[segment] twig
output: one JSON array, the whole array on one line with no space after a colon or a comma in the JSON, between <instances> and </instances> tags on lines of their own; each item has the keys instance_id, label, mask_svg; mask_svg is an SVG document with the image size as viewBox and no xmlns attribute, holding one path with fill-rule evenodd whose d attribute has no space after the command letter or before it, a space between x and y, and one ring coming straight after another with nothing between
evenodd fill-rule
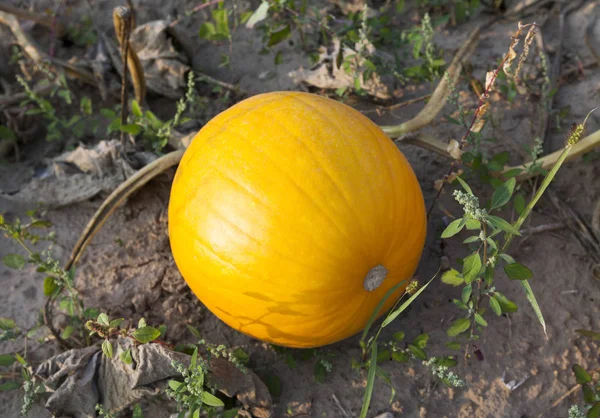
<instances>
[{"instance_id":1,"label":"twig","mask_svg":"<svg viewBox=\"0 0 600 418\"><path fill-rule=\"evenodd\" d=\"M24 100L28 97L26 93L22 92L23 93L18 93L10 95L0 96L0 107L5 106L10 106L18 103ZM47 85L37 86L33 88L33 92L37 95L46 95L50 93L53 89L53 85L45 84Z\"/></svg>"},{"instance_id":2,"label":"twig","mask_svg":"<svg viewBox=\"0 0 600 418\"><path fill-rule=\"evenodd\" d=\"M193 14L203 9L211 6L217 4L224 0L212 0L205 3L203 3L198 5L188 12L186 12L184 17L188 17ZM169 24L170 27L175 26L179 24L183 19L183 17L178 19L177 19Z\"/></svg>"},{"instance_id":3,"label":"twig","mask_svg":"<svg viewBox=\"0 0 600 418\"><path fill-rule=\"evenodd\" d=\"M127 121L128 106L127 75L128 62L127 58L129 43L129 37L131 29L131 13L129 9L120 5L113 10L113 19L116 35L121 48L122 69L121 86L121 126L126 125ZM125 132L121 129L121 142L122 146L125 146Z\"/></svg>"},{"instance_id":4,"label":"twig","mask_svg":"<svg viewBox=\"0 0 600 418\"><path fill-rule=\"evenodd\" d=\"M350 416L345 410L342 406L341 403L335 394L332 394L332 397L337 406L345 417L348 418L350 418Z\"/></svg>"},{"instance_id":5,"label":"twig","mask_svg":"<svg viewBox=\"0 0 600 418\"><path fill-rule=\"evenodd\" d=\"M431 93L426 95L411 99L401 102L388 106L378 106L374 109L371 109L360 111L365 114L376 113L381 116L381 112L394 110L408 106L431 98Z\"/></svg>"},{"instance_id":6,"label":"twig","mask_svg":"<svg viewBox=\"0 0 600 418\"><path fill-rule=\"evenodd\" d=\"M0 22L10 28L17 42L24 52L28 56L38 65L50 65L56 68L64 71L71 76L81 80L86 83L91 85L96 86L96 81L92 73L77 67L69 63L59 59L50 57L41 50L30 36L22 30L21 26L17 18L10 14L0 11Z\"/></svg>"},{"instance_id":7,"label":"twig","mask_svg":"<svg viewBox=\"0 0 600 418\"><path fill-rule=\"evenodd\" d=\"M198 80L201 81L201 80L220 86L229 90L235 91L239 91L239 87L235 85L216 79L210 76L203 73L201 73L195 72L196 75Z\"/></svg>"},{"instance_id":8,"label":"twig","mask_svg":"<svg viewBox=\"0 0 600 418\"><path fill-rule=\"evenodd\" d=\"M561 223L550 223L552 224L548 224L540 225L523 229L520 231L522 235L529 235L546 232L558 230L565 228L565 224Z\"/></svg>"},{"instance_id":9,"label":"twig","mask_svg":"<svg viewBox=\"0 0 600 418\"><path fill-rule=\"evenodd\" d=\"M512 166L505 168L501 174L504 174L515 169L521 169L525 172L517 176L517 180L522 181L539 175L539 171L533 172L526 171L534 164L537 164L545 170L551 168L556 162L562 152L562 148L539 159L535 163L531 162L516 166ZM565 162L571 161L586 153L591 151L595 148L600 146L600 130L598 130L584 138L574 145L570 154L566 158Z\"/></svg>"},{"instance_id":10,"label":"twig","mask_svg":"<svg viewBox=\"0 0 600 418\"><path fill-rule=\"evenodd\" d=\"M66 33L66 28L62 23L56 22L55 18L49 18L43 15L38 14L27 11L10 5L5 3L0 3L0 11L11 14L21 19L26 20L32 21L45 27L51 30L55 31L56 36L61 37Z\"/></svg>"},{"instance_id":11,"label":"twig","mask_svg":"<svg viewBox=\"0 0 600 418\"><path fill-rule=\"evenodd\" d=\"M547 412L557 406L565 399L571 395L579 391L582 387L579 383L565 393L537 416L537 418L543 418Z\"/></svg>"},{"instance_id":12,"label":"twig","mask_svg":"<svg viewBox=\"0 0 600 418\"><path fill-rule=\"evenodd\" d=\"M413 118L401 124L393 126L381 126L382 130L392 138L396 138L404 134L418 130L428 125L435 118L445 105L447 101L449 93L449 87L448 77L453 83L457 82L462 70L464 63L470 56L479 42L479 36L483 25L478 25L471 33L469 37L457 52L447 70L448 76L442 78L431 95L431 99L423 109Z\"/></svg>"}]
</instances>

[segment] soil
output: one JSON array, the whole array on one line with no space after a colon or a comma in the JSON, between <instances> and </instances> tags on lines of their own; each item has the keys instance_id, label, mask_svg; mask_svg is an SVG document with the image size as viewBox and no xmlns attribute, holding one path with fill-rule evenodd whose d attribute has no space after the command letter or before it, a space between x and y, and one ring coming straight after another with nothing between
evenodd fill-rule
<instances>
[{"instance_id":1,"label":"soil","mask_svg":"<svg viewBox=\"0 0 600 418\"><path fill-rule=\"evenodd\" d=\"M546 338L518 283L499 275L496 287L519 306L519 311L509 317L487 315L489 325L476 344L484 358L459 364L454 371L466 381L466 388L450 389L438 383L427 369L417 364L386 363L381 366L390 375L396 394L390 404L390 387L377 380L369 417L390 411L396 417L548 417L566 417L569 405L582 402L578 391L547 412L547 407L576 384L570 366L575 362L587 369L598 369L600 361L598 344L578 336L574 329L600 329L600 282L593 276L590 256L568 229L537 234L516 240L510 253L534 272L533 287L546 320L548 334ZM195 325L208 342L243 348L250 356L250 366L262 376L275 375L281 380L281 392L276 398L275 416L345 417L359 416L366 376L351 369L351 360L360 356L357 336L321 349L332 356L333 369L321 384L314 380L314 360L299 361L293 369L271 347L232 330L213 316L191 293L174 264L167 234L167 207L173 170L161 175L129 199L94 238L80 262L76 282L87 306L101 307L112 317L145 318L149 324L167 324L166 340L177 343L194 341L185 324ZM249 95L275 90L306 89L293 83L287 73L309 63L297 45L282 44L283 64L273 67L273 54L260 56L261 40L257 34L240 26L234 33L232 44L215 45L194 36L207 15L201 12L181 23L194 37L197 62L194 67L215 78L236 84ZM428 353L432 355L459 354L446 348L446 328L460 314L451 301L461 291L435 280L406 313L385 330L382 341L398 331L405 331L408 341L423 332L429 333ZM13 318L23 330L35 324L44 302L42 278L31 266L17 272L0 265L0 316ZM549 141L552 152L560 147L571 124L582 121L588 111L597 105L600 71L593 67L561 84L555 98L554 109L569 109L561 122L562 129L550 129ZM600 164L598 159L586 163L580 159L564 166L551 188L588 221L600 196ZM517 100L512 104L498 100L493 106L499 141L489 147L495 151L508 150L531 143L530 121L535 119L526 100ZM52 253L64 262L86 224L101 202L101 196L85 202L47 211L44 217L51 221L58 237ZM484 29L481 42L471 60L474 76L481 78L506 51L516 24L508 21ZM428 207L435 197L434 181L445 176L451 162L417 146L399 144L418 176ZM39 140L25 146L21 162L0 164L0 190L11 191L28 182L36 165L56 151ZM442 227L443 211L435 209L431 218L428 239L418 272L422 280L433 277L444 254L452 260L466 255L458 240L450 240L442 252L437 238ZM590 13L588 6L569 14L565 22L563 45L563 65L573 65L575 54L584 63L592 60L583 38ZM137 22L179 16L196 5L193 1L149 1L134 1ZM464 41L476 21L441 30L435 37L448 61ZM394 124L414 116L424 105L419 103L379 116L369 113L378 124ZM19 417L21 392L14 391L0 394L0 416ZM550 200L543 199L532 215L531 227L559 221ZM438 119L425 130L444 141L460 137L463 131ZM43 345L29 340L28 359L34 364L59 351L53 343ZM22 215L31 207L0 198L0 211L9 219ZM112 24L109 11L121 2L111 0L99 2L98 25L108 30ZM420 96L431 90L429 84L404 89L402 100ZM168 416L169 406L153 402L143 416ZM71 20L86 13L82 2L65 2ZM0 26L2 54L10 55L11 32ZM172 114L173 104L157 98L153 103L158 113ZM460 212L447 192L438 201L454 215ZM11 241L0 239L0 255L20 251ZM0 353L10 353L23 347L21 342L2 342ZM360 109L374 109L372 102L349 98L348 103ZM470 91L460 96L464 106L475 106L474 96ZM590 133L600 128L600 119L594 114L587 125ZM42 405L35 405L30 416L49 417ZM45 45L47 32L37 27L31 31ZM230 68L219 67L222 52L230 55ZM546 26L543 35L549 39L556 35L557 26ZM67 56L77 49L58 45L58 55ZM522 385L511 391L504 382L526 379ZM31 8L41 11L52 3L35 1ZM255 9L257 2L239 2L238 7ZM448 104L443 114L451 114L456 108ZM519 161L519 153L512 152L514 164ZM24 8L30 2L12 2ZM600 23L594 32L600 37Z\"/></svg>"}]
</instances>

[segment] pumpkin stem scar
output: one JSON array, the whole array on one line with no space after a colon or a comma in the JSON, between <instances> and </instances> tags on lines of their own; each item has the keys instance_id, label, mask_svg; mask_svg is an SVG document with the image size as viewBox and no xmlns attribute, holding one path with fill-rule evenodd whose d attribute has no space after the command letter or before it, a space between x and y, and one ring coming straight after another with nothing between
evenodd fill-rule
<instances>
[{"instance_id":1,"label":"pumpkin stem scar","mask_svg":"<svg viewBox=\"0 0 600 418\"><path fill-rule=\"evenodd\" d=\"M369 270L364 280L364 288L368 291L372 291L378 288L384 280L388 274L388 270L382 265L377 265Z\"/></svg>"}]
</instances>

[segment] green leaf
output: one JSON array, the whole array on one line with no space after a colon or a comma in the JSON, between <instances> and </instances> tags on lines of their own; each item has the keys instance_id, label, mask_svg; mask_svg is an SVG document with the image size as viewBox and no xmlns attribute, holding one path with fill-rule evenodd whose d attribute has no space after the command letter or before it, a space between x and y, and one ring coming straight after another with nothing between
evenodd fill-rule
<instances>
[{"instance_id":1,"label":"green leaf","mask_svg":"<svg viewBox=\"0 0 600 418\"><path fill-rule=\"evenodd\" d=\"M135 339L142 344L150 342L154 340L160 336L160 332L158 329L148 326L141 328L137 329L131 334Z\"/></svg>"},{"instance_id":2,"label":"green leaf","mask_svg":"<svg viewBox=\"0 0 600 418\"><path fill-rule=\"evenodd\" d=\"M209 40L213 40L216 34L216 30L215 25L211 22L204 22L200 27L198 35L201 38Z\"/></svg>"},{"instance_id":3,"label":"green leaf","mask_svg":"<svg viewBox=\"0 0 600 418\"><path fill-rule=\"evenodd\" d=\"M377 365L377 343L375 342L371 348L371 355L368 374L367 379L366 387L361 410L360 414L360 418L366 418L369 408L372 396L373 391Z\"/></svg>"},{"instance_id":4,"label":"green leaf","mask_svg":"<svg viewBox=\"0 0 600 418\"><path fill-rule=\"evenodd\" d=\"M517 193L519 194L516 194L514 199L513 201L513 205L516 212L520 215L524 212L526 204L525 198L522 193Z\"/></svg>"},{"instance_id":5,"label":"green leaf","mask_svg":"<svg viewBox=\"0 0 600 418\"><path fill-rule=\"evenodd\" d=\"M86 96L85 96L81 98L80 103L80 111L84 114L88 116L92 115L92 110L93 112L92 106L92 102L90 98Z\"/></svg>"},{"instance_id":6,"label":"green leaf","mask_svg":"<svg viewBox=\"0 0 600 418\"><path fill-rule=\"evenodd\" d=\"M124 318L119 318L117 319L111 320L109 325L111 328L115 328L119 327L119 326L124 320Z\"/></svg>"},{"instance_id":7,"label":"green leaf","mask_svg":"<svg viewBox=\"0 0 600 418\"><path fill-rule=\"evenodd\" d=\"M142 118L143 117L143 113L139 104L137 101L138 100L133 100L131 104L131 108L132 112L133 115L138 118Z\"/></svg>"},{"instance_id":8,"label":"green leaf","mask_svg":"<svg viewBox=\"0 0 600 418\"><path fill-rule=\"evenodd\" d=\"M17 139L13 131L7 127L3 125L0 124L0 139L3 139L12 141L16 141Z\"/></svg>"},{"instance_id":9,"label":"green leaf","mask_svg":"<svg viewBox=\"0 0 600 418\"><path fill-rule=\"evenodd\" d=\"M9 254L3 257L3 262L6 266L10 268L19 270L23 268L25 264L25 258L18 254Z\"/></svg>"},{"instance_id":10,"label":"green leaf","mask_svg":"<svg viewBox=\"0 0 600 418\"><path fill-rule=\"evenodd\" d=\"M232 354L241 364L246 365L248 364L250 359L248 354L240 347L238 347L233 350Z\"/></svg>"},{"instance_id":11,"label":"green leaf","mask_svg":"<svg viewBox=\"0 0 600 418\"><path fill-rule=\"evenodd\" d=\"M268 374L261 376L261 378L267 387L270 393L273 398L280 398L282 391L281 379L276 375L272 373L268 373Z\"/></svg>"},{"instance_id":12,"label":"green leaf","mask_svg":"<svg viewBox=\"0 0 600 418\"><path fill-rule=\"evenodd\" d=\"M113 347L110 341L108 340L104 340L102 344L102 351L104 355L108 358L112 358L113 356Z\"/></svg>"},{"instance_id":13,"label":"green leaf","mask_svg":"<svg viewBox=\"0 0 600 418\"><path fill-rule=\"evenodd\" d=\"M52 224L50 221L40 220L36 220L30 224L30 227L35 228L44 229L48 228L52 226Z\"/></svg>"},{"instance_id":14,"label":"green leaf","mask_svg":"<svg viewBox=\"0 0 600 418\"><path fill-rule=\"evenodd\" d=\"M433 280L435 276L431 279L408 299L397 309L388 315L381 325L381 329L382 328L388 325L401 313L424 291Z\"/></svg>"},{"instance_id":15,"label":"green leaf","mask_svg":"<svg viewBox=\"0 0 600 418\"><path fill-rule=\"evenodd\" d=\"M442 233L440 237L444 239L449 238L455 235L461 231L465 224L463 222L463 218L459 218L451 222Z\"/></svg>"},{"instance_id":16,"label":"green leaf","mask_svg":"<svg viewBox=\"0 0 600 418\"><path fill-rule=\"evenodd\" d=\"M466 182L459 177L456 177L456 179L461 185L466 192L471 195L474 196L474 195L471 189Z\"/></svg>"},{"instance_id":17,"label":"green leaf","mask_svg":"<svg viewBox=\"0 0 600 418\"><path fill-rule=\"evenodd\" d=\"M207 405L209 406L216 407L220 407L224 406L224 405L223 401L214 395L209 392L205 391L203 391L201 397L202 402Z\"/></svg>"},{"instance_id":18,"label":"green leaf","mask_svg":"<svg viewBox=\"0 0 600 418\"><path fill-rule=\"evenodd\" d=\"M584 398L584 401L589 404L593 403L595 400L595 394L592 388L587 384L583 384L582 386Z\"/></svg>"},{"instance_id":19,"label":"green leaf","mask_svg":"<svg viewBox=\"0 0 600 418\"><path fill-rule=\"evenodd\" d=\"M71 325L67 325L64 329L61 334L61 337L66 340L67 339L72 335L75 330L75 328Z\"/></svg>"},{"instance_id":20,"label":"green leaf","mask_svg":"<svg viewBox=\"0 0 600 418\"><path fill-rule=\"evenodd\" d=\"M408 344L408 348L415 357L421 360L427 360L427 356L425 352L420 348L412 344Z\"/></svg>"},{"instance_id":21,"label":"green leaf","mask_svg":"<svg viewBox=\"0 0 600 418\"><path fill-rule=\"evenodd\" d=\"M360 339L361 343L365 343L368 333L375 319L378 315L386 301L399 287L408 281L408 278L398 283L388 290L384 296L379 302L370 317L364 329Z\"/></svg>"},{"instance_id":22,"label":"green leaf","mask_svg":"<svg viewBox=\"0 0 600 418\"><path fill-rule=\"evenodd\" d=\"M467 305L461 301L457 299L453 299L453 303L460 309L467 310L469 309Z\"/></svg>"},{"instance_id":23,"label":"green leaf","mask_svg":"<svg viewBox=\"0 0 600 418\"><path fill-rule=\"evenodd\" d=\"M580 329L576 329L575 332L576 332L583 336L590 338L595 341L600 341L600 332L596 332L588 330Z\"/></svg>"},{"instance_id":24,"label":"green leaf","mask_svg":"<svg viewBox=\"0 0 600 418\"><path fill-rule=\"evenodd\" d=\"M493 297L500 305L503 313L508 313L517 312L518 308L516 304L509 300L502 294L498 292L496 292Z\"/></svg>"},{"instance_id":25,"label":"green leaf","mask_svg":"<svg viewBox=\"0 0 600 418\"><path fill-rule=\"evenodd\" d=\"M468 244L473 243L479 241L479 237L478 235L474 235L474 236L469 237L464 240L463 243L464 244Z\"/></svg>"},{"instance_id":26,"label":"green leaf","mask_svg":"<svg viewBox=\"0 0 600 418\"><path fill-rule=\"evenodd\" d=\"M475 321L480 325L486 327L488 326L488 324L485 320L480 314L476 313L475 312L474 317Z\"/></svg>"},{"instance_id":27,"label":"green leaf","mask_svg":"<svg viewBox=\"0 0 600 418\"><path fill-rule=\"evenodd\" d=\"M143 418L143 412L141 407L140 404L135 404L133 408L132 414L132 418Z\"/></svg>"},{"instance_id":28,"label":"green leaf","mask_svg":"<svg viewBox=\"0 0 600 418\"><path fill-rule=\"evenodd\" d=\"M97 322L100 324L104 326L109 326L109 324L110 324L108 315L105 313L101 313L98 315Z\"/></svg>"},{"instance_id":29,"label":"green leaf","mask_svg":"<svg viewBox=\"0 0 600 418\"><path fill-rule=\"evenodd\" d=\"M127 349L127 350L120 353L120 359L126 364L132 364L133 362L131 351L131 349Z\"/></svg>"},{"instance_id":30,"label":"green leaf","mask_svg":"<svg viewBox=\"0 0 600 418\"><path fill-rule=\"evenodd\" d=\"M481 228L481 223L480 221L475 219L469 218L470 219L466 219L466 221L465 225L467 230L480 230Z\"/></svg>"},{"instance_id":31,"label":"green leaf","mask_svg":"<svg viewBox=\"0 0 600 418\"><path fill-rule=\"evenodd\" d=\"M598 401L589 409L587 413L586 418L599 418L600 416L600 401Z\"/></svg>"},{"instance_id":32,"label":"green leaf","mask_svg":"<svg viewBox=\"0 0 600 418\"><path fill-rule=\"evenodd\" d=\"M168 383L169 387L174 391L176 391L182 386L182 382L181 382L174 380L169 380Z\"/></svg>"},{"instance_id":33,"label":"green leaf","mask_svg":"<svg viewBox=\"0 0 600 418\"><path fill-rule=\"evenodd\" d=\"M443 274L441 278L442 282L449 285L455 286L459 286L463 284L464 280L462 276L458 271L454 269L450 269Z\"/></svg>"},{"instance_id":34,"label":"green leaf","mask_svg":"<svg viewBox=\"0 0 600 418\"><path fill-rule=\"evenodd\" d=\"M466 286L465 286L462 291L462 302L465 304L467 304L472 294L472 285L470 284Z\"/></svg>"},{"instance_id":35,"label":"green leaf","mask_svg":"<svg viewBox=\"0 0 600 418\"><path fill-rule=\"evenodd\" d=\"M137 135L142 131L142 127L136 124L127 124L125 125L121 125L120 128L121 131L132 135Z\"/></svg>"},{"instance_id":36,"label":"green leaf","mask_svg":"<svg viewBox=\"0 0 600 418\"><path fill-rule=\"evenodd\" d=\"M471 322L468 318L460 318L456 320L452 323L452 324L447 331L447 334L451 337L457 336L458 335L468 330L470 326Z\"/></svg>"},{"instance_id":37,"label":"green leaf","mask_svg":"<svg viewBox=\"0 0 600 418\"><path fill-rule=\"evenodd\" d=\"M448 342L444 345L447 345L445 346L453 350L461 350L462 347L460 343L450 341L452 342Z\"/></svg>"},{"instance_id":38,"label":"green leaf","mask_svg":"<svg viewBox=\"0 0 600 418\"><path fill-rule=\"evenodd\" d=\"M21 356L17 353L14 353L14 355L18 362L22 365L26 366L27 364L26 360Z\"/></svg>"},{"instance_id":39,"label":"green leaf","mask_svg":"<svg viewBox=\"0 0 600 418\"><path fill-rule=\"evenodd\" d=\"M48 297L52 295L56 290L58 287L53 277L49 276L44 279L43 290L44 295Z\"/></svg>"},{"instance_id":40,"label":"green leaf","mask_svg":"<svg viewBox=\"0 0 600 418\"><path fill-rule=\"evenodd\" d=\"M393 340L398 341L396 342L401 342L404 338L405 337L405 333L401 331L397 332L392 335Z\"/></svg>"},{"instance_id":41,"label":"green leaf","mask_svg":"<svg viewBox=\"0 0 600 418\"><path fill-rule=\"evenodd\" d=\"M513 193L516 183L516 178L511 178L496 189L492 197L490 210L498 209L508 203Z\"/></svg>"},{"instance_id":42,"label":"green leaf","mask_svg":"<svg viewBox=\"0 0 600 418\"><path fill-rule=\"evenodd\" d=\"M0 392L6 392L18 389L20 388L20 384L16 382L12 381L10 381L2 384L0 384Z\"/></svg>"},{"instance_id":43,"label":"green leaf","mask_svg":"<svg viewBox=\"0 0 600 418\"><path fill-rule=\"evenodd\" d=\"M246 27L251 29L258 23L262 21L267 17L270 5L268 1L263 0L259 6L249 18L246 24Z\"/></svg>"},{"instance_id":44,"label":"green leaf","mask_svg":"<svg viewBox=\"0 0 600 418\"><path fill-rule=\"evenodd\" d=\"M499 255L500 258L507 263L510 264L516 263L516 261L509 255L505 253L503 253Z\"/></svg>"},{"instance_id":45,"label":"green leaf","mask_svg":"<svg viewBox=\"0 0 600 418\"><path fill-rule=\"evenodd\" d=\"M478 277L482 266L481 258L478 251L464 258L462 275L466 283L468 284L472 283L474 279Z\"/></svg>"},{"instance_id":46,"label":"green leaf","mask_svg":"<svg viewBox=\"0 0 600 418\"><path fill-rule=\"evenodd\" d=\"M8 318L0 317L0 329L6 331L12 330L16 328L16 324L13 320Z\"/></svg>"},{"instance_id":47,"label":"green leaf","mask_svg":"<svg viewBox=\"0 0 600 418\"><path fill-rule=\"evenodd\" d=\"M542 313L529 282L526 280L519 281L525 292L526 296L540 323L543 329L544 333L547 339L546 324Z\"/></svg>"},{"instance_id":48,"label":"green leaf","mask_svg":"<svg viewBox=\"0 0 600 418\"><path fill-rule=\"evenodd\" d=\"M201 338L201 334L199 330L193 326L188 324L186 324L186 325L188 329L195 337L200 339Z\"/></svg>"},{"instance_id":49,"label":"green leaf","mask_svg":"<svg viewBox=\"0 0 600 418\"><path fill-rule=\"evenodd\" d=\"M190 368L192 369L196 368L198 355L198 349L199 348L195 347L193 353L191 357L190 364Z\"/></svg>"},{"instance_id":50,"label":"green leaf","mask_svg":"<svg viewBox=\"0 0 600 418\"><path fill-rule=\"evenodd\" d=\"M429 335L426 333L418 335L415 339L414 339L412 343L416 346L422 349L424 349L426 346L429 339Z\"/></svg>"},{"instance_id":51,"label":"green leaf","mask_svg":"<svg viewBox=\"0 0 600 418\"><path fill-rule=\"evenodd\" d=\"M15 363L16 361L15 357L11 355L6 354L2 354L1 356L0 354L0 366L7 367L8 367Z\"/></svg>"},{"instance_id":52,"label":"green leaf","mask_svg":"<svg viewBox=\"0 0 600 418\"><path fill-rule=\"evenodd\" d=\"M317 361L314 366L314 370L313 371L315 380L319 383L324 383L327 371L325 367L322 362L318 361Z\"/></svg>"},{"instance_id":53,"label":"green leaf","mask_svg":"<svg viewBox=\"0 0 600 418\"><path fill-rule=\"evenodd\" d=\"M513 235L521 236L521 234L518 229L517 229L512 225L505 220L499 217L492 215L487 215L487 221L489 225L496 228Z\"/></svg>"},{"instance_id":54,"label":"green leaf","mask_svg":"<svg viewBox=\"0 0 600 418\"><path fill-rule=\"evenodd\" d=\"M592 381L592 377L591 376L587 371L577 364L572 365L572 369L575 375L577 383L582 385L583 384L588 383Z\"/></svg>"},{"instance_id":55,"label":"green leaf","mask_svg":"<svg viewBox=\"0 0 600 418\"><path fill-rule=\"evenodd\" d=\"M527 280L533 277L533 274L531 270L525 266L519 263L511 263L513 264L508 264L504 266L504 270L510 280Z\"/></svg>"},{"instance_id":56,"label":"green leaf","mask_svg":"<svg viewBox=\"0 0 600 418\"><path fill-rule=\"evenodd\" d=\"M499 303L494 297L490 297L489 299L489 303L491 308L497 316L500 316L502 313L502 309Z\"/></svg>"},{"instance_id":57,"label":"green leaf","mask_svg":"<svg viewBox=\"0 0 600 418\"><path fill-rule=\"evenodd\" d=\"M392 352L392 360L397 361L395 362L405 363L409 361L410 359L409 355L404 351L396 351Z\"/></svg>"},{"instance_id":58,"label":"green leaf","mask_svg":"<svg viewBox=\"0 0 600 418\"><path fill-rule=\"evenodd\" d=\"M270 47L273 46L283 41L288 38L291 34L291 30L290 25L286 25L286 26L270 34L269 40L267 44L269 48Z\"/></svg>"}]
</instances>

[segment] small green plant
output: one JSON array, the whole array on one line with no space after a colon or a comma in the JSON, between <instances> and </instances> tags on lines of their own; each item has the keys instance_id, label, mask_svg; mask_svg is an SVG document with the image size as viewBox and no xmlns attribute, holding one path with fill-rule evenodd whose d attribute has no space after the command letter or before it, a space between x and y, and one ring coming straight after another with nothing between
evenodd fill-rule
<instances>
[{"instance_id":1,"label":"small green plant","mask_svg":"<svg viewBox=\"0 0 600 418\"><path fill-rule=\"evenodd\" d=\"M184 113L197 104L197 97L195 89L195 74L191 71L188 76L185 96L180 99L177 103L176 112L172 119L165 121L160 120L152 111L148 110L143 111L138 102L134 99L131 106L132 114L129 119L129 123L125 125L121 125L121 121L117 111L110 109L101 109L102 115L112 121L108 128L108 132L121 131L135 136L140 135L147 147L155 152L160 153L167 144L172 134L173 129L190 120L184 116Z\"/></svg>"},{"instance_id":2,"label":"small green plant","mask_svg":"<svg viewBox=\"0 0 600 418\"><path fill-rule=\"evenodd\" d=\"M79 139L86 135L86 129L90 128L92 133L95 133L98 126L98 122L92 118L92 103L89 97L82 97L79 104L79 114L76 114L67 119L63 119L58 113L54 104L49 100L38 95L21 76L17 75L17 80L24 89L27 99L21 103L21 106L34 106L25 113L29 115L39 115L45 120L47 132L46 137L47 141L56 141L63 140L72 135ZM53 88L50 97L57 96L67 105L71 106L73 102L71 91L69 89L63 74L55 75L46 70L47 79L41 81L40 85L47 84L53 82Z\"/></svg>"},{"instance_id":3,"label":"small green plant","mask_svg":"<svg viewBox=\"0 0 600 418\"><path fill-rule=\"evenodd\" d=\"M587 371L578 364L573 364L572 369L575 376L577 384L580 385L583 393L584 406L572 405L569 410L569 418L600 418L600 368L593 371ZM585 337L589 338L594 341L600 342L600 332L596 332L589 330L579 329L575 331Z\"/></svg>"},{"instance_id":4,"label":"small green plant","mask_svg":"<svg viewBox=\"0 0 600 418\"><path fill-rule=\"evenodd\" d=\"M404 76L412 80L421 81L432 81L438 79L442 76L444 67L446 63L444 59L440 57L434 42L434 31L429 13L425 13L420 26L404 32L402 37L412 45L412 55L414 59L420 61L419 65L406 68L403 71Z\"/></svg>"},{"instance_id":5,"label":"small green plant","mask_svg":"<svg viewBox=\"0 0 600 418\"><path fill-rule=\"evenodd\" d=\"M199 32L199 36L210 41L217 42L227 41L231 42L232 35L230 30L229 19L232 11L225 7L225 2L219 2L217 7L211 11L212 21L206 22L201 25Z\"/></svg>"},{"instance_id":6,"label":"small green plant","mask_svg":"<svg viewBox=\"0 0 600 418\"><path fill-rule=\"evenodd\" d=\"M179 417L184 418L186 411L192 416L198 416L207 409L219 408L224 406L223 401L214 395L215 389L210 387L207 377L208 373L208 364L202 358L198 356L198 349L195 348L188 368L178 362L173 361L172 366L181 374L183 381L173 379L168 382L169 387L166 391L167 395L174 399L177 403L181 411Z\"/></svg>"},{"instance_id":7,"label":"small green plant","mask_svg":"<svg viewBox=\"0 0 600 418\"><path fill-rule=\"evenodd\" d=\"M333 369L332 359L334 358L335 354L322 349L313 348L309 349L292 349L275 345L271 345L274 351L280 354L289 368L297 368L297 361L306 362L312 360L314 361L313 372L314 379L319 383L324 383L327 377L327 375L331 373Z\"/></svg>"}]
</instances>

